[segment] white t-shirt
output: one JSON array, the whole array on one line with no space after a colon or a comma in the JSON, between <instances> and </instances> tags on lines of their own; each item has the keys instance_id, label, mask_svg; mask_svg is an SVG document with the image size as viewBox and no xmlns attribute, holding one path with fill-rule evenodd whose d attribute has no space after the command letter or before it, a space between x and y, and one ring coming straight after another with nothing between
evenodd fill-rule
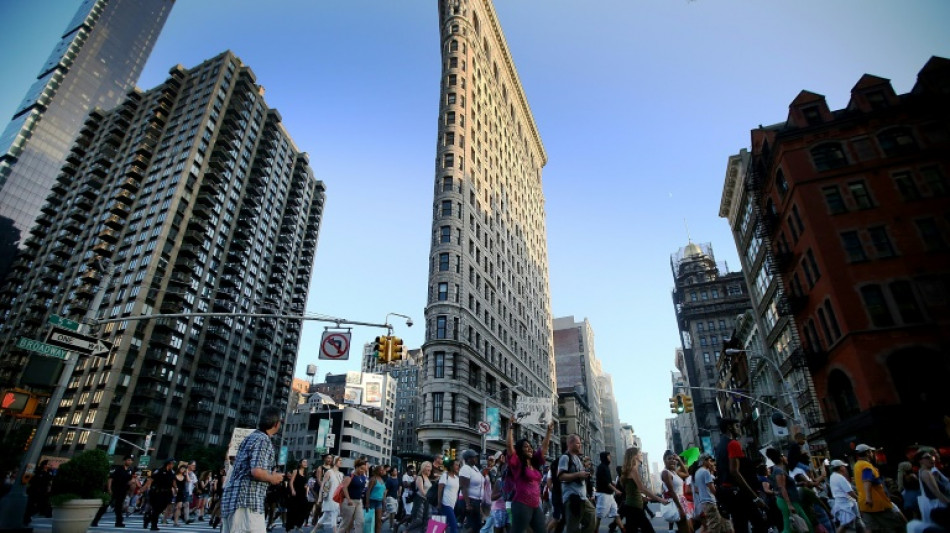
<instances>
[{"instance_id":1,"label":"white t-shirt","mask_svg":"<svg viewBox=\"0 0 950 533\"><path fill-rule=\"evenodd\" d=\"M439 479L439 484L444 486L441 503L446 506L454 508L458 499L459 487L459 478L456 476L449 476L448 473L443 473Z\"/></svg>"},{"instance_id":2,"label":"white t-shirt","mask_svg":"<svg viewBox=\"0 0 950 533\"><path fill-rule=\"evenodd\" d=\"M469 483L467 492L470 499L483 500L483 495L484 477L478 469L467 464L461 468L459 475L460 478L469 478Z\"/></svg>"},{"instance_id":3,"label":"white t-shirt","mask_svg":"<svg viewBox=\"0 0 950 533\"><path fill-rule=\"evenodd\" d=\"M403 475L402 479L403 491L402 495L403 501L407 503L411 501L410 497L416 489L414 483L414 476L407 473Z\"/></svg>"},{"instance_id":4,"label":"white t-shirt","mask_svg":"<svg viewBox=\"0 0 950 533\"><path fill-rule=\"evenodd\" d=\"M838 472L834 472L830 477L829 482L833 499L837 502L839 501L845 503L852 500L852 499L848 493L854 491L854 490L847 478Z\"/></svg>"}]
</instances>

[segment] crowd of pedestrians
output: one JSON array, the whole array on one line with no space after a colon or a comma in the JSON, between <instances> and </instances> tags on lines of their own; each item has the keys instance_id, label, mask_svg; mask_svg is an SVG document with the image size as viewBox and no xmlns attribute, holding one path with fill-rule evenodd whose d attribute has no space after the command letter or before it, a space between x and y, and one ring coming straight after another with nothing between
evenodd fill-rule
<instances>
[{"instance_id":1,"label":"crowd of pedestrians","mask_svg":"<svg viewBox=\"0 0 950 533\"><path fill-rule=\"evenodd\" d=\"M539 446L526 439L515 441L516 424L509 425L505 449L482 460L476 450L463 450L458 460L439 454L401 474L395 466L370 464L366 458L357 458L350 472L342 472L342 457L327 454L313 470L305 459L287 473L276 470L272 438L280 429L283 415L278 408L264 408L256 431L244 440L234 458L218 470L199 473L197 462L179 462L170 458L152 472L136 472L131 455L111 471L106 488L110 499L98 512L92 525L97 526L110 505L115 511L115 527L125 527L131 514L141 513L144 527L158 531L160 523L175 526L203 520L227 533L248 531L263 532L280 525L289 533L381 533L386 526L390 533L524 533L593 533L606 523L610 533L654 533L648 501L661 504L660 513L676 533L845 533L933 532L950 531L950 482L942 470L936 449L921 446L912 459L898 464L894 481L885 478L876 464L877 450L868 444L855 445L850 455L820 462L810 457L804 435L797 433L783 450L775 446L749 458L741 444L739 422L728 418L721 421L722 438L712 453L704 453L691 465L671 450L664 454L658 494L641 476L642 453L635 446L624 451L620 464L614 466L610 452L601 452L596 472L578 434L567 435L565 453L549 462L547 454L554 426L552 422ZM55 477L46 461L36 469L28 487L27 517L49 513L49 492Z\"/></svg>"}]
</instances>

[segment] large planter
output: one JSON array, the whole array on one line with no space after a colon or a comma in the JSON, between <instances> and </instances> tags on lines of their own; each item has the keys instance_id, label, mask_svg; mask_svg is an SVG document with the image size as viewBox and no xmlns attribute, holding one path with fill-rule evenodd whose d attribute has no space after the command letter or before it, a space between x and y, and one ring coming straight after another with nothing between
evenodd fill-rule
<instances>
[{"instance_id":1,"label":"large planter","mask_svg":"<svg viewBox=\"0 0 950 533\"><path fill-rule=\"evenodd\" d=\"M102 505L102 499L75 499L66 502L59 506L53 507L52 516L52 533L83 533L89 530L92 522L98 510Z\"/></svg>"}]
</instances>

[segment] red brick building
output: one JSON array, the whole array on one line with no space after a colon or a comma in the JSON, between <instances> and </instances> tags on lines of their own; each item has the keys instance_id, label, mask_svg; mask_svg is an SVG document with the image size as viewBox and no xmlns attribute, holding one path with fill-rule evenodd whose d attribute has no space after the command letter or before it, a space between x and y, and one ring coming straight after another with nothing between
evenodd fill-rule
<instances>
[{"instance_id":1,"label":"red brick building","mask_svg":"<svg viewBox=\"0 0 950 533\"><path fill-rule=\"evenodd\" d=\"M916 441L936 444L948 440L942 417L950 414L950 195L950 60L933 56L922 69L911 93L897 95L888 80L865 74L854 87L846 109L830 110L823 96L803 90L791 104L786 122L752 130L752 161L746 184L755 196L756 210L789 298L783 304L794 314L826 423L823 433L832 454L840 456L856 441L885 446L894 454Z\"/></svg>"}]
</instances>

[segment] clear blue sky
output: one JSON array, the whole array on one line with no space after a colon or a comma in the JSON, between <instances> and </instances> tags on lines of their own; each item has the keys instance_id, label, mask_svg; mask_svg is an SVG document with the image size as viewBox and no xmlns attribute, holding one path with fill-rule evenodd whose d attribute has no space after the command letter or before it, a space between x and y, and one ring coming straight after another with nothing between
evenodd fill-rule
<instances>
[{"instance_id":1,"label":"clear blue sky","mask_svg":"<svg viewBox=\"0 0 950 533\"><path fill-rule=\"evenodd\" d=\"M836 1L630 0L496 0L496 8L549 157L544 173L553 316L588 317L595 329L597 354L613 377L621 419L632 424L654 461L662 451L674 350L679 344L671 300L670 255L687 243L685 219L695 242L712 242L718 260L739 267L727 223L718 214L727 157L748 145L750 128L785 120L789 103L802 88L826 95L832 109L846 106L850 89L864 72L891 79L898 93L910 91L920 69L931 55L950 57L950 1L840 0ZM435 0L178 0L139 83L142 88L153 88L178 62L189 68L229 48L253 69L301 150L309 152L316 175L326 183L328 199L307 310L360 321L381 322L389 311L411 315L418 325L408 330L398 318L394 323L410 348L421 345L431 223L439 75L437 4ZM7 121L79 3L63 0L0 0L0 121ZM306 324L297 373L315 361L322 324ZM358 357L350 362L319 362L320 375L358 368ZM353 338L358 347L380 332L356 327Z\"/></svg>"}]
</instances>

